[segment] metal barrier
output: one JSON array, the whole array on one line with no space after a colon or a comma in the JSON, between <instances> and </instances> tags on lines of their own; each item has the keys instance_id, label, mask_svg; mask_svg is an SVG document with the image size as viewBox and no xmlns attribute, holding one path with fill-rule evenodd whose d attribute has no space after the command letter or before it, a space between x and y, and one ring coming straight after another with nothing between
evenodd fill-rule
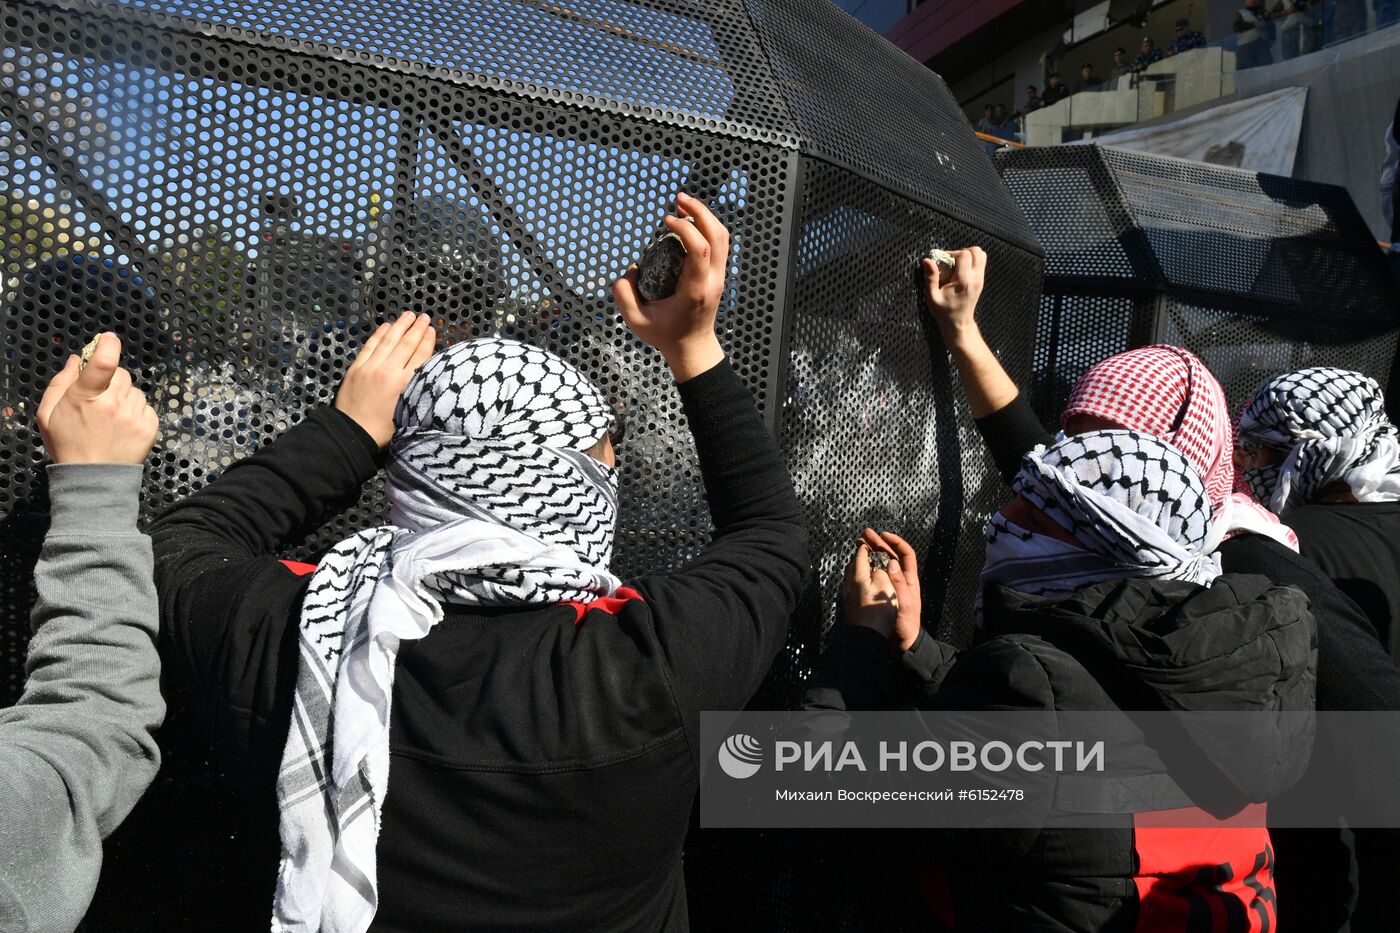
<instances>
[{"instance_id":1,"label":"metal barrier","mask_svg":"<svg viewBox=\"0 0 1400 933\"><path fill-rule=\"evenodd\" d=\"M6 334L0 397L0 606L0 702L12 702L22 684L31 578L45 511L33 407L49 374L99 326L117 329L164 425L148 471L144 514L149 517L332 398L344 367L377 321L404 308L430 311L449 340L490 333L532 341L569 357L630 410L628 438L619 453L623 504L615 567L622 576L680 565L707 541L707 515L694 452L662 359L628 335L611 306L608 285L656 231L677 188L709 201L734 233L729 293L721 310L721 336L780 441L814 528L818 580L756 705L781 706L795 699L834 613L837 580L856 528L869 522L902 529L925 556L930 620L946 637L967 638L982 520L1002 494L938 341L920 310L917 260L933 246L984 245L996 272L983 301L988 333L1015 375L1025 378L1042 265L1040 250L941 80L829 5L802 0L660 0L380 2L15 0L0 11L0 215L5 226L0 316ZM89 930L250 928L266 924L276 840L249 837L247 814L268 801L235 799L176 709L164 738L167 765L156 787L112 841ZM798 929L816 880L764 881L784 841L697 834L686 856L697 928L717 926L732 912ZM331 543L384 515L379 489L285 556L312 560Z\"/></svg>"},{"instance_id":2,"label":"metal barrier","mask_svg":"<svg viewBox=\"0 0 1400 933\"><path fill-rule=\"evenodd\" d=\"M1079 145L999 153L997 167L1046 250L1046 276L1035 340L1033 399L1043 421L1055 424L1070 387L1089 366L1114 353L1155 342L1186 346L1199 355L1221 380L1232 406L1240 407L1265 377L1294 368L1325 363L1362 371L1386 384L1391 378L1400 330L1400 290L1388 272L1383 255L1344 188L1095 145Z\"/></svg>"}]
</instances>

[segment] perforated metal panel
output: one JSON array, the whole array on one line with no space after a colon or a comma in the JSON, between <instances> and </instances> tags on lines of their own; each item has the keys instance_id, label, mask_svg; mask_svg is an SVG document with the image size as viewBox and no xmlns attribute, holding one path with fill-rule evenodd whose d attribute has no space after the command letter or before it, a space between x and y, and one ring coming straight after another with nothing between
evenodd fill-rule
<instances>
[{"instance_id":1,"label":"perforated metal panel","mask_svg":"<svg viewBox=\"0 0 1400 933\"><path fill-rule=\"evenodd\" d=\"M1384 258L1344 188L1093 145L1020 150L997 155L1003 179L1046 249L1046 280L1038 326L1034 381L1036 410L1048 425L1056 421L1068 389L1089 366L1108 355L1153 342L1175 342L1200 354L1223 383L1232 406L1240 406L1265 376L1296 367L1329 363L1363 371L1384 383L1391 381L1400 321L1400 291L1384 266Z\"/></svg>"},{"instance_id":2,"label":"perforated metal panel","mask_svg":"<svg viewBox=\"0 0 1400 933\"><path fill-rule=\"evenodd\" d=\"M421 2L15 0L0 9L0 323L5 338L0 397L0 601L0 703L20 691L33 562L43 533L42 450L32 424L33 405L50 373L100 327L123 334L131 367L162 415L162 436L148 469L144 515L177 501L332 397L344 369L375 324L405 308L431 312L446 341L492 332L537 343L570 358L631 412L620 458L623 504L615 568L621 575L678 568L708 541L708 515L692 444L663 360L624 331L608 287L657 230L678 188L707 200L730 228L734 247L720 336L781 443L814 527L818 570L788 645L756 702L777 707L795 700L835 609L835 582L858 527L871 522L904 530L922 549L930 625L964 639L984 519L1002 495L945 358L917 305L916 258L931 246L984 245L992 259L984 319L1015 376L1026 377L1041 262L1035 241L941 81L828 4L811 0L457 0ZM114 840L90 924L93 930L209 928L210 917L229 930L265 923L273 850L242 832L249 814L230 799L197 742L184 740L178 709L164 739L168 763L156 788ZM696 892L719 891L742 859L718 836L692 840L686 867ZM357 506L285 555L313 561L331 543L384 516L378 482ZM793 924L802 881L755 886L778 927ZM698 927L726 906L694 899Z\"/></svg>"},{"instance_id":3,"label":"perforated metal panel","mask_svg":"<svg viewBox=\"0 0 1400 933\"><path fill-rule=\"evenodd\" d=\"M984 521L1004 487L986 467L985 456L942 341L923 309L918 261L934 246L978 242L988 251L989 283L979 311L993 345L1004 348L1003 359L1013 371L1026 371L1031 345L1015 329L1027 323L1021 310L1035 299L1039 260L927 209L912 206L887 190L825 162L805 161L780 441L816 538L848 545L822 551L817 567L825 605L833 608L854 533L866 526L896 530L907 537L921 556L927 606L939 608L944 637L963 642L970 634L973 587L983 560L981 530L964 528L965 520Z\"/></svg>"}]
</instances>

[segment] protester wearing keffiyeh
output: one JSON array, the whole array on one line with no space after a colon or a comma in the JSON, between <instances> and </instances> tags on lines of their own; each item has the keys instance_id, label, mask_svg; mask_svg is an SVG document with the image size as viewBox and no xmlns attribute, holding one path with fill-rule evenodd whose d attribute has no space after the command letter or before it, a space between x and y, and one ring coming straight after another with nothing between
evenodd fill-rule
<instances>
[{"instance_id":1,"label":"protester wearing keffiyeh","mask_svg":"<svg viewBox=\"0 0 1400 933\"><path fill-rule=\"evenodd\" d=\"M390 704L396 656L401 642L423 638L443 616L442 605L542 605L612 595L621 584L609 571L617 505L616 472L585 453L611 426L614 413L598 390L570 364L540 349L504 339L481 339L453 346L428 360L401 394L387 470L390 525L359 532L332 548L315 573L302 606L299 672L293 716L278 783L282 847L273 931L361 933L373 920L377 904L375 848L388 777Z\"/></svg>"},{"instance_id":2,"label":"protester wearing keffiyeh","mask_svg":"<svg viewBox=\"0 0 1400 933\"><path fill-rule=\"evenodd\" d=\"M1277 376L1263 385L1242 413L1239 425L1240 446L1277 448L1289 452L1283 463L1251 468L1243 471L1253 493L1278 513L1314 500L1328 485L1343 483L1358 502L1383 502L1400 500L1400 434L1386 416L1382 392L1376 381L1359 373L1326 367L1311 367Z\"/></svg>"},{"instance_id":3,"label":"protester wearing keffiyeh","mask_svg":"<svg viewBox=\"0 0 1400 933\"><path fill-rule=\"evenodd\" d=\"M1232 454L1233 429L1231 415L1222 386L1200 359L1181 347L1161 345L1136 349L1110 357L1089 369L1074 386L1061 419L1064 425L1077 416L1088 415L1116 425L1161 437L1185 453L1202 475L1213 510L1215 533L1209 548L1240 533L1262 533L1297 552L1297 536L1273 514L1242 493L1234 493L1236 474Z\"/></svg>"},{"instance_id":4,"label":"protester wearing keffiyeh","mask_svg":"<svg viewBox=\"0 0 1400 933\"><path fill-rule=\"evenodd\" d=\"M1029 531L998 512L987 525L987 557L982 574L983 588L994 582L1033 595L1066 595L1098 581L1126 578L1179 580L1208 585L1220 574L1219 558L1205 549L1211 534L1211 505L1200 475L1182 452L1153 436L1134 431L1106 430L1065 437L1027 453L1012 487L1015 493L1062 528L1076 543Z\"/></svg>"}]
</instances>

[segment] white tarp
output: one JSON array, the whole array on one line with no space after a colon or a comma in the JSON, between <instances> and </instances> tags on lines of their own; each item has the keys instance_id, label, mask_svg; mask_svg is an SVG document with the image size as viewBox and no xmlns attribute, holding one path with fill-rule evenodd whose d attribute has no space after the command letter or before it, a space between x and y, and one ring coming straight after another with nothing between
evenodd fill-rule
<instances>
[{"instance_id":1,"label":"white tarp","mask_svg":"<svg viewBox=\"0 0 1400 933\"><path fill-rule=\"evenodd\" d=\"M1378 239L1390 240L1390 227L1382 220L1378 187L1381 165L1385 155L1384 130L1393 118L1400 89L1400 24L1286 61L1235 73L1236 85L1241 97L1251 97L1287 87L1307 86L1309 90L1307 111L1294 172L1295 177L1345 185Z\"/></svg>"},{"instance_id":2,"label":"white tarp","mask_svg":"<svg viewBox=\"0 0 1400 933\"><path fill-rule=\"evenodd\" d=\"M1307 87L1285 87L1253 97L1216 106L1176 120L1102 135L1090 141L1112 146L1286 176L1293 174L1308 91Z\"/></svg>"}]
</instances>

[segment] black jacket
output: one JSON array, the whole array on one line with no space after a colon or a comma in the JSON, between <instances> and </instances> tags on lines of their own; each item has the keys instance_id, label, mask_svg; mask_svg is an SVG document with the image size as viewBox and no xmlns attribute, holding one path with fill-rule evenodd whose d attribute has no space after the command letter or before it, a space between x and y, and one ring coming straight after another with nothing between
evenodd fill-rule
<instances>
[{"instance_id":1,"label":"black jacket","mask_svg":"<svg viewBox=\"0 0 1400 933\"><path fill-rule=\"evenodd\" d=\"M1363 610L1375 629L1379 641L1394 659L1400 660L1400 502L1369 502L1365 503L1310 503L1289 511L1283 518L1297 533L1302 554L1314 562Z\"/></svg>"},{"instance_id":2,"label":"black jacket","mask_svg":"<svg viewBox=\"0 0 1400 933\"><path fill-rule=\"evenodd\" d=\"M930 710L1311 710L1316 667L1315 627L1304 596L1294 588L1277 587L1258 576L1224 575L1208 589L1186 583L1128 580L1092 585L1062 600L1029 596L998 587L985 594L983 640L960 654L924 634L910 652L894 652L869 629L844 627L823 656L805 703L809 710L910 703ZM1153 933L1186 932L1188 925L1163 926L1160 915L1143 910L1137 880L1152 872L1184 872L1185 882L1156 893L1149 911L1170 910L1161 900L1218 899L1225 912L1270 910L1253 885L1271 893L1267 831L1241 829L1219 838L1214 830L1170 829L1176 846L1185 840L1198 862L1172 865L1148 845L1153 833L1135 828L1136 815L1123 814L1119 828L1065 828L1054 813L1045 829L944 833L939 843L955 854L949 888L958 931L1133 931L1142 920ZM1279 732L1258 737L1249 754L1229 763L1227 787L1209 788L1215 813L1274 797L1293 784L1307 767L1308 737ZM1231 864L1231 881L1221 894L1195 877L1194 864ZM1172 763L1145 759L1143 766L1173 773Z\"/></svg>"},{"instance_id":3,"label":"black jacket","mask_svg":"<svg viewBox=\"0 0 1400 933\"><path fill-rule=\"evenodd\" d=\"M1262 535L1244 534L1225 541L1218 550L1226 573L1262 574L1276 584L1297 587L1308 596L1318 636L1317 705L1318 711L1400 710L1400 671L1385 650L1368 615L1308 556L1322 556L1309 542L1325 543L1310 525L1315 513L1331 507L1318 505L1290 513L1305 557ZM1319 933L1344 928L1359 896L1353 880L1352 853L1337 830L1289 829L1274 832L1281 897L1290 904L1290 924ZM1361 804L1368 797L1392 798L1397 792L1395 780L1376 780L1376 775L1400 775L1400 728L1397 724L1392 740L1358 748L1343 736L1319 735L1318 742L1333 760L1348 763L1335 771L1351 778L1342 786L1329 787L1323 792L1336 802L1339 819L1345 821L1349 812L1379 811ZM1009 405L977 422L1000 473L1009 483L1027 450L1053 440L1021 395ZM1395 831L1374 829L1356 832L1357 868L1361 889L1372 893L1361 898L1362 907L1377 894L1388 902L1391 881L1400 875L1400 850ZM1354 551L1361 559L1394 546L1372 542ZM1273 810L1280 815L1291 806L1286 796ZM1329 514L1317 516L1319 523L1340 519ZM1353 933L1368 933L1381 927L1363 926ZM1304 797L1312 792L1300 785L1297 793ZM1353 539L1339 538L1345 548Z\"/></svg>"},{"instance_id":4,"label":"black jacket","mask_svg":"<svg viewBox=\"0 0 1400 933\"><path fill-rule=\"evenodd\" d=\"M391 727L391 769L378 848L380 908L372 930L382 933L463 930L683 930L688 923L680 854L697 788L698 712L740 708L748 701L780 648L808 566L807 534L790 480L746 388L727 361L678 387L695 440L715 528L713 544L678 572L632 580L633 594L579 608L571 605L477 610L447 607L444 620L420 641L402 646L396 670ZM296 632L307 579L276 559L276 549L352 503L377 470L378 450L353 421L325 408L163 515L153 526L167 678L218 747L220 759L241 774L259 800L257 832L274 841L277 816L271 790L288 728L296 667ZM247 917L270 918L272 876L239 892ZM255 929L221 914L225 929Z\"/></svg>"}]
</instances>

